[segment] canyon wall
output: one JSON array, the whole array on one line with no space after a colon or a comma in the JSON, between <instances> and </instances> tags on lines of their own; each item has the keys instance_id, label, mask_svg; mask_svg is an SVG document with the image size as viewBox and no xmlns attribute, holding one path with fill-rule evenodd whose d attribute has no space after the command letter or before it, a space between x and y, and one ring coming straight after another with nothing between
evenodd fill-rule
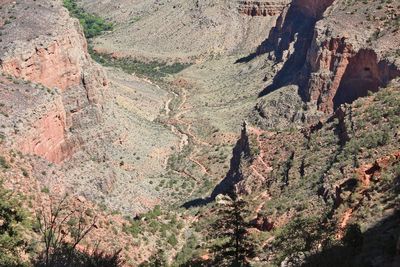
<instances>
[{"instance_id":1,"label":"canyon wall","mask_svg":"<svg viewBox=\"0 0 400 267\"><path fill-rule=\"evenodd\" d=\"M59 163L65 158L70 156L75 147L67 143L65 131L66 131L66 114L60 97L55 101L49 103L46 111L43 116L33 123L32 129L24 133L23 136L17 144L17 146L23 153L30 154L34 154L43 157L52 162Z\"/></svg>"},{"instance_id":2,"label":"canyon wall","mask_svg":"<svg viewBox=\"0 0 400 267\"><path fill-rule=\"evenodd\" d=\"M240 14L251 16L273 16L280 15L280 14L284 8L288 6L290 4L290 0L267 1L253 1L249 0L251 1L239 1L239 3L238 10Z\"/></svg>"},{"instance_id":3,"label":"canyon wall","mask_svg":"<svg viewBox=\"0 0 400 267\"><path fill-rule=\"evenodd\" d=\"M107 87L107 79L101 68L91 60L87 50L87 43L80 25L78 21L69 17L67 10L62 7L60 3L50 3L46 1L35 1L34 3L8 4L2 6L3 11L14 15L16 19L3 27L2 41L8 44L0 49L0 70L3 75L8 75L14 79L43 85L50 92L60 96L52 102L48 102L41 115L32 125L32 130L20 132L21 137L17 144L17 148L25 153L38 155L57 163L71 156L79 147L79 129L88 127L101 121L103 97L104 91ZM75 129L75 137L71 133L71 129ZM37 31L32 34L32 27Z\"/></svg>"},{"instance_id":4,"label":"canyon wall","mask_svg":"<svg viewBox=\"0 0 400 267\"><path fill-rule=\"evenodd\" d=\"M353 40L347 38L345 33L340 36L333 37L326 34L327 27L316 28L314 35L313 41L307 55L307 66L309 67L310 75L307 87L307 100L317 105L318 109L326 113L331 113L342 104L347 103L351 103L358 98L367 96L369 92L377 92L379 88L384 87L393 79L400 76L400 68L395 64L385 59L373 49L369 47L361 45Z\"/></svg>"},{"instance_id":5,"label":"canyon wall","mask_svg":"<svg viewBox=\"0 0 400 267\"><path fill-rule=\"evenodd\" d=\"M368 11L368 6L357 3L366 11L349 16L349 7L343 7L342 1L326 0L322 1L310 0L293 0L289 6L283 9L268 37L259 47L257 51L258 55L267 53L269 58L277 63L279 70L273 79L272 83L259 94L263 96L279 88L293 84L300 86L299 93L304 101L317 106L318 110L327 113L331 113L342 104L352 102L356 99L367 95L369 91L374 92L385 86L393 79L400 76L400 62L394 58L389 59L391 54L397 54L390 44L400 41L397 30L384 30L384 25L390 25L393 16L389 16L387 22L376 19L367 26L365 15ZM385 12L383 7L369 6L370 9L377 8L378 12ZM392 6L388 5L384 7L390 12Z\"/></svg>"}]
</instances>

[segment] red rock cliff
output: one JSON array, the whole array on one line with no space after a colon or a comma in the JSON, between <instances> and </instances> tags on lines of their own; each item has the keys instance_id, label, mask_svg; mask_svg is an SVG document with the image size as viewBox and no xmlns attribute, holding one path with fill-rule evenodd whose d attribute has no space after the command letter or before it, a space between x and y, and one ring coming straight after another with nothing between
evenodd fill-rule
<instances>
[{"instance_id":1,"label":"red rock cliff","mask_svg":"<svg viewBox=\"0 0 400 267\"><path fill-rule=\"evenodd\" d=\"M368 91L377 92L379 88L387 85L390 80L400 75L400 69L396 66L379 57L375 51L370 48L360 48L356 50L351 42L345 37L336 37L326 38L325 33L316 30L311 48L308 50L307 61L311 70L311 74L308 89L308 96L310 101L317 104L319 110L329 113L334 111L338 106L344 103L350 103L360 97L368 95Z\"/></svg>"},{"instance_id":2,"label":"red rock cliff","mask_svg":"<svg viewBox=\"0 0 400 267\"><path fill-rule=\"evenodd\" d=\"M24 153L37 155L55 163L60 163L66 158L72 155L78 147L79 143L75 143L67 137L66 130L66 115L61 98L57 98L55 101L48 104L47 109L43 116L33 123L32 128L22 135L16 146Z\"/></svg>"},{"instance_id":3,"label":"red rock cliff","mask_svg":"<svg viewBox=\"0 0 400 267\"><path fill-rule=\"evenodd\" d=\"M290 1L290 0L267 1L254 1L250 0L248 1L240 1L239 4L238 10L240 14L242 14L250 16L275 16L280 14L285 7L289 5Z\"/></svg>"},{"instance_id":4,"label":"red rock cliff","mask_svg":"<svg viewBox=\"0 0 400 267\"><path fill-rule=\"evenodd\" d=\"M70 128L78 129L98 123L101 119L103 96L104 90L107 86L107 80L101 68L91 60L87 50L87 43L80 25L78 21L69 17L67 10L62 7L60 3L50 3L44 0L39 0L32 3L22 3L16 6L3 5L2 12L15 12L16 19L4 26L3 41L10 44L0 49L0 71L4 74L28 81L41 84L57 94L60 91L60 97L54 102L48 102L37 121L31 122L32 130L20 132L22 137L18 144L18 148L25 153L38 155L57 163L72 155L78 148L80 142L70 141L79 139L79 130L74 138L71 138ZM59 91L54 91L57 87Z\"/></svg>"}]
</instances>

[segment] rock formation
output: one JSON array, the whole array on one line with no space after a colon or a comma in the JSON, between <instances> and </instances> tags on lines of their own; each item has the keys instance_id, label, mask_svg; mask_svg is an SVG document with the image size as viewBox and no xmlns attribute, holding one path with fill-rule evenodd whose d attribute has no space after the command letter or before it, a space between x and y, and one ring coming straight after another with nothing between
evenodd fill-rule
<instances>
[{"instance_id":1,"label":"rock formation","mask_svg":"<svg viewBox=\"0 0 400 267\"><path fill-rule=\"evenodd\" d=\"M238 10L240 14L242 14L250 16L273 16L280 15L280 14L285 7L289 5L290 1L286 0L270 1L253 1L249 0L251 1L239 1L239 5Z\"/></svg>"},{"instance_id":2,"label":"rock formation","mask_svg":"<svg viewBox=\"0 0 400 267\"><path fill-rule=\"evenodd\" d=\"M351 102L360 97L367 96L368 91L377 92L379 88L387 85L389 81L400 75L400 69L396 66L383 59L379 59L375 51L368 48L363 48L356 51L351 43L347 41L345 37L328 39L318 43L321 33L317 30L315 34L314 41L308 54L307 59L311 69L311 75L309 83L308 96L310 101L317 104L319 109L325 112L331 112L342 104Z\"/></svg>"},{"instance_id":3,"label":"rock formation","mask_svg":"<svg viewBox=\"0 0 400 267\"><path fill-rule=\"evenodd\" d=\"M16 79L41 84L55 94L60 94L53 101L46 103L41 117L32 123L32 130L21 133L21 141L17 142L17 148L26 153L42 156L50 161L58 163L72 155L79 145L78 136L73 137L69 132L71 128L80 128L99 121L101 117L103 97L103 92L107 85L107 80L103 72L90 58L87 51L87 44L81 27L78 21L70 18L68 12L58 3L51 4L46 1L36 1L34 5L26 3L5 5L4 8L10 13L15 13L15 21L3 26L4 30L2 35L3 41L9 45L0 48L0 69L3 75L8 75ZM34 36L31 31L22 29L27 25L37 31Z\"/></svg>"}]
</instances>

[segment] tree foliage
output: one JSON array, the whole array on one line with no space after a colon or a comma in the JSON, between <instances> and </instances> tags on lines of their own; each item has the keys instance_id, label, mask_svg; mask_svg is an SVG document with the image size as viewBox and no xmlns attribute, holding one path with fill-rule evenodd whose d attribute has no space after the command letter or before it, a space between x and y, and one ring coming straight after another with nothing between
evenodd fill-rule
<instances>
[{"instance_id":1,"label":"tree foliage","mask_svg":"<svg viewBox=\"0 0 400 267\"><path fill-rule=\"evenodd\" d=\"M325 236L329 233L324 225L321 223L320 218L314 217L298 217L289 222L278 234L275 239L273 245L274 249L281 252L280 253L277 258L278 263L282 261L286 257L301 252L316 252L321 244L322 240L329 240L329 236Z\"/></svg>"},{"instance_id":2,"label":"tree foliage","mask_svg":"<svg viewBox=\"0 0 400 267\"><path fill-rule=\"evenodd\" d=\"M18 202L11 192L3 188L0 183L0 266L21 266L22 264L19 254L23 249L25 245L22 235L22 224L25 220L25 216Z\"/></svg>"},{"instance_id":3,"label":"tree foliage","mask_svg":"<svg viewBox=\"0 0 400 267\"><path fill-rule=\"evenodd\" d=\"M36 212L37 220L37 232L41 235L41 240L44 245L44 249L35 264L38 267L118 267L123 263L119 256L121 250L111 254L100 251L97 244L95 248L92 252L87 249L83 251L77 249L77 247L86 236L97 227L97 216L95 216L83 208L71 208L68 202L68 197L64 196L62 199L55 202L50 198L49 205L43 206Z\"/></svg>"},{"instance_id":4,"label":"tree foliage","mask_svg":"<svg viewBox=\"0 0 400 267\"><path fill-rule=\"evenodd\" d=\"M248 259L254 256L254 243L251 239L247 231L249 225L245 218L248 216L249 212L246 208L248 204L243 200L239 199L235 199L220 206L217 210L218 218L211 226L211 238L214 240L210 250L214 253L213 266L249 266Z\"/></svg>"},{"instance_id":5,"label":"tree foliage","mask_svg":"<svg viewBox=\"0 0 400 267\"><path fill-rule=\"evenodd\" d=\"M105 21L104 19L92 14L87 13L81 8L77 6L76 0L64 0L63 2L64 6L70 11L71 16L76 17L80 22L83 27L86 38L92 38L102 34L105 31L109 31L113 29L113 24Z\"/></svg>"}]
</instances>

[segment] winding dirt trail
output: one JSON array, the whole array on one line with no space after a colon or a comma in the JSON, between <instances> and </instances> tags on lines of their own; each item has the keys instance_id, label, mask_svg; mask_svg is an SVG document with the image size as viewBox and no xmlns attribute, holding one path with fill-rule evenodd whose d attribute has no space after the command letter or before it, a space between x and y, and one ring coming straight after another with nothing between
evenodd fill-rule
<instances>
[{"instance_id":1,"label":"winding dirt trail","mask_svg":"<svg viewBox=\"0 0 400 267\"><path fill-rule=\"evenodd\" d=\"M352 208L348 208L350 209L346 210L341 219L341 220L338 231L336 235L337 240L338 239L342 239L344 235L345 230L351 217L353 213L353 209Z\"/></svg>"},{"instance_id":2,"label":"winding dirt trail","mask_svg":"<svg viewBox=\"0 0 400 267\"><path fill-rule=\"evenodd\" d=\"M269 165L264 161L265 151L266 150L262 149L262 144L260 138L261 135L264 134L268 134L271 132L266 131L256 128L252 127L248 127L248 131L256 135L256 139L258 147L260 152L256 160L262 165L265 167L265 171L268 172L272 171L272 167ZM262 177L264 177L255 170L254 166L251 166L254 168L252 168L256 173L258 175Z\"/></svg>"},{"instance_id":3,"label":"winding dirt trail","mask_svg":"<svg viewBox=\"0 0 400 267\"><path fill-rule=\"evenodd\" d=\"M208 143L204 142L200 140L193 134L191 130L192 125L190 122L180 119L184 114L190 111L190 109L184 107L187 103L187 91L184 87L180 87L181 91L181 94L178 94L172 91L172 96L166 101L165 106L165 110L166 114L169 118L167 121L167 125L169 125L172 131L175 135L180 136L181 140L179 146L179 152L182 152L186 146L190 146L190 153L187 159L197 165L200 169L203 174L210 175L208 169L200 162L194 158L195 153L197 149L197 145L212 146ZM197 180L193 175L189 174L186 170L182 171L178 171L174 170L174 172L186 177L190 177L192 179ZM172 110L170 105L175 98L180 98L179 101L180 103L176 109ZM172 111L176 114L171 115ZM184 130L181 128L187 128Z\"/></svg>"}]
</instances>

